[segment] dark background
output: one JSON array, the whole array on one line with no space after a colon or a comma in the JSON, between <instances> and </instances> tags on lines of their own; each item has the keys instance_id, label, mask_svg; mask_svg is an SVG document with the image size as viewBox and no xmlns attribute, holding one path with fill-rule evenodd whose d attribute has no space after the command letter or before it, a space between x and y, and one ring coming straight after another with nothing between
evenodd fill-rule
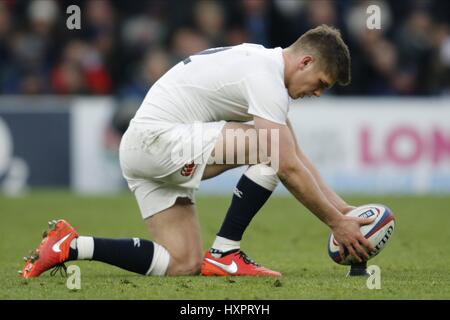
<instances>
[{"instance_id":1,"label":"dark background","mask_svg":"<svg viewBox=\"0 0 450 320\"><path fill-rule=\"evenodd\" d=\"M67 95L76 94L99 95L114 95L121 99L141 100L149 88L169 67L192 54L210 47L234 45L244 42L260 43L268 47L287 47L309 28L325 23L339 28L351 50L353 67L351 85L344 88L333 88L330 93L334 95L360 95L417 96L448 95L450 86L450 2L442 0L379 1L325 0L231 0L223 1L205 0L201 1L185 0L118 0L62 1L44 0L1 0L0 5L0 93L25 95L46 94ZM381 7L382 30L370 31L365 27L366 9L373 2ZM66 7L75 3L81 7L81 30L68 30Z\"/></svg>"}]
</instances>

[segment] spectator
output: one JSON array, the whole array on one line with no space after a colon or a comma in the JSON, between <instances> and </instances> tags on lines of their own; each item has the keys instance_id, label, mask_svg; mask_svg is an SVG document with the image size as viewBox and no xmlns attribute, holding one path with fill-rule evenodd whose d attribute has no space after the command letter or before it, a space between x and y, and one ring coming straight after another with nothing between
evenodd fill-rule
<instances>
[{"instance_id":1,"label":"spectator","mask_svg":"<svg viewBox=\"0 0 450 320\"><path fill-rule=\"evenodd\" d=\"M168 53L164 50L160 48L156 48L149 51L139 66L133 70L133 79L131 83L126 85L121 91L121 98L133 98L140 101L144 98L148 90L171 66L171 59Z\"/></svg>"},{"instance_id":2,"label":"spectator","mask_svg":"<svg viewBox=\"0 0 450 320\"><path fill-rule=\"evenodd\" d=\"M268 34L269 36L268 6L268 2L265 0L242 0L242 3L244 15L244 25L250 42L260 44L266 46L270 46L269 39Z\"/></svg>"},{"instance_id":3,"label":"spectator","mask_svg":"<svg viewBox=\"0 0 450 320\"><path fill-rule=\"evenodd\" d=\"M190 28L185 27L177 30L174 35L172 41L171 49L173 54L176 61L182 60L189 56L209 48L211 45L206 38L194 30Z\"/></svg>"},{"instance_id":4,"label":"spectator","mask_svg":"<svg viewBox=\"0 0 450 320\"><path fill-rule=\"evenodd\" d=\"M73 40L67 44L64 50L61 63L52 71L52 86L55 91L60 94L79 94L83 93L90 94L104 94L111 93L112 81L108 71L103 67L102 58L96 47L95 47L86 42L79 40Z\"/></svg>"},{"instance_id":5,"label":"spectator","mask_svg":"<svg viewBox=\"0 0 450 320\"><path fill-rule=\"evenodd\" d=\"M202 0L197 2L194 9L194 14L195 24L200 33L204 36L213 47L217 47L224 46L225 36L224 38L225 30L224 24L226 19L224 10L220 3L207 0Z\"/></svg>"}]
</instances>

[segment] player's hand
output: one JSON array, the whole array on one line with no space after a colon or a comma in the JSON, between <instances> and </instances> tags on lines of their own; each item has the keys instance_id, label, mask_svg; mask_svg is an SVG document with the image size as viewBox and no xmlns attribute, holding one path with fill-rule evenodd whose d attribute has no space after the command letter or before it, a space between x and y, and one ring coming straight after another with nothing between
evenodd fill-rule
<instances>
[{"instance_id":1,"label":"player's hand","mask_svg":"<svg viewBox=\"0 0 450 320\"><path fill-rule=\"evenodd\" d=\"M368 240L364 238L364 237L360 231L360 226L372 223L376 217L366 218L344 216L332 227L332 231L335 238L339 245L339 250L341 258L344 260L347 252L359 262L367 261L369 258L369 253L375 250Z\"/></svg>"}]
</instances>

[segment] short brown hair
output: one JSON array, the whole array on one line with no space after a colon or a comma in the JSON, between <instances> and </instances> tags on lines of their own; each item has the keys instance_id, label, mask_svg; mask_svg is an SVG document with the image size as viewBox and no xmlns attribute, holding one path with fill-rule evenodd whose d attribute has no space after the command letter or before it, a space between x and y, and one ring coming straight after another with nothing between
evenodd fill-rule
<instances>
[{"instance_id":1,"label":"short brown hair","mask_svg":"<svg viewBox=\"0 0 450 320\"><path fill-rule=\"evenodd\" d=\"M333 27L326 25L321 25L304 33L298 40L289 47L295 52L299 52L317 54L327 73L334 77L340 85L346 85L350 83L351 79L350 68L351 68L350 55L349 50L342 38L339 30Z\"/></svg>"}]
</instances>

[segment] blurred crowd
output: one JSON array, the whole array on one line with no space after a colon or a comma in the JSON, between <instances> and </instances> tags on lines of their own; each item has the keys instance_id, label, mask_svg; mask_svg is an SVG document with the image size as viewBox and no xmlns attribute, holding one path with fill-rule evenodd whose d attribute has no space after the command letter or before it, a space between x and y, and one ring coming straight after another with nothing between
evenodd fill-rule
<instances>
[{"instance_id":1,"label":"blurred crowd","mask_svg":"<svg viewBox=\"0 0 450 320\"><path fill-rule=\"evenodd\" d=\"M287 47L307 30L323 23L339 28L350 48L352 57L352 84L344 88L334 87L329 94L341 95L448 95L450 91L450 2L442 0L378 1L350 0L168 0L91 0L87 1L45 0L0 0L0 94L59 94L113 95L119 98L141 99L153 83L167 70L181 59L210 47L235 45L245 42L259 43L267 47ZM366 29L367 7L371 4L378 4L381 10L381 30ZM69 15L65 8L76 3L81 9L81 30L67 30L66 21Z\"/></svg>"}]
</instances>

